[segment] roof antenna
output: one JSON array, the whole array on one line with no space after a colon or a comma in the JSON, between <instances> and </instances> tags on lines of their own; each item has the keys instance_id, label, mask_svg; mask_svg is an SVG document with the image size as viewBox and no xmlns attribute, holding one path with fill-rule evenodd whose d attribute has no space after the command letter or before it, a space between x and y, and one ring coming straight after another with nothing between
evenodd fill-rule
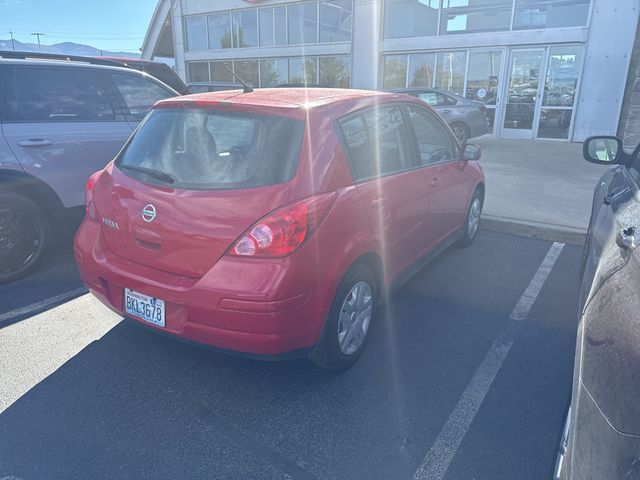
<instances>
[{"instance_id":1,"label":"roof antenna","mask_svg":"<svg viewBox=\"0 0 640 480\"><path fill-rule=\"evenodd\" d=\"M230 68L226 65L224 67L242 84L243 88L243 93L250 93L254 91L254 89L243 81L240 76L239 76Z\"/></svg>"}]
</instances>

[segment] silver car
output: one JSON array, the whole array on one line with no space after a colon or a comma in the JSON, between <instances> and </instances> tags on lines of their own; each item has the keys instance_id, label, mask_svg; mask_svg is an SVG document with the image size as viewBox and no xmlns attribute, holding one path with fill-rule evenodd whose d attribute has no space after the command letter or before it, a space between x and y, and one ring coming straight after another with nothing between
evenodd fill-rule
<instances>
[{"instance_id":1,"label":"silver car","mask_svg":"<svg viewBox=\"0 0 640 480\"><path fill-rule=\"evenodd\" d=\"M450 126L454 133L461 143L465 142L470 138L477 137L488 133L489 129L489 122L485 113L485 105L481 102L467 99L452 92L434 89L422 88L406 88L391 90L395 93L403 93L419 98L432 107L439 113Z\"/></svg>"},{"instance_id":2,"label":"silver car","mask_svg":"<svg viewBox=\"0 0 640 480\"><path fill-rule=\"evenodd\" d=\"M84 187L90 175L113 159L136 127L157 100L178 95L174 90L149 75L131 69L91 64L91 60L70 61L0 59L0 283L10 281L24 275L35 266L45 250L54 240L61 227L84 213Z\"/></svg>"}]
</instances>

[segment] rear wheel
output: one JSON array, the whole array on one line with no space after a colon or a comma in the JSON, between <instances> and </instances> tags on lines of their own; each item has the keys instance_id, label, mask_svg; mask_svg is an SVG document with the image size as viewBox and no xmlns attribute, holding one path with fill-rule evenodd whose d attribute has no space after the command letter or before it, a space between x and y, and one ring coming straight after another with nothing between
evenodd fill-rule
<instances>
[{"instance_id":1,"label":"rear wheel","mask_svg":"<svg viewBox=\"0 0 640 480\"><path fill-rule=\"evenodd\" d=\"M2 192L0 196L0 284L15 280L27 274L39 261L46 246L47 240L47 224L42 210L26 196L12 192Z\"/></svg>"},{"instance_id":2,"label":"rear wheel","mask_svg":"<svg viewBox=\"0 0 640 480\"><path fill-rule=\"evenodd\" d=\"M477 234L483 203L483 198L480 191L476 190L472 196L463 228L463 235L458 244L463 247L467 247L472 244Z\"/></svg>"},{"instance_id":3,"label":"rear wheel","mask_svg":"<svg viewBox=\"0 0 640 480\"><path fill-rule=\"evenodd\" d=\"M364 265L357 265L347 272L340 285L334 298L326 323L322 337L310 358L312 362L324 368L334 371L343 371L353 365L362 352L368 338L371 324L375 316L376 310L377 294L375 278L370 269Z\"/></svg>"},{"instance_id":4,"label":"rear wheel","mask_svg":"<svg viewBox=\"0 0 640 480\"><path fill-rule=\"evenodd\" d=\"M469 139L470 135L470 131L468 126L460 122L455 122L451 124L451 128L453 132L462 145Z\"/></svg>"}]
</instances>

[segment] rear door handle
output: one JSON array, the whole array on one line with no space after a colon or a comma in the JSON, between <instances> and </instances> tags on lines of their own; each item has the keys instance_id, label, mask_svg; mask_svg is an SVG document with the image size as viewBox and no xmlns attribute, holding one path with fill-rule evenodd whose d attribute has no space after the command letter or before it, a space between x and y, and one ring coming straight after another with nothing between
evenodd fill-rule
<instances>
[{"instance_id":1,"label":"rear door handle","mask_svg":"<svg viewBox=\"0 0 640 480\"><path fill-rule=\"evenodd\" d=\"M53 145L54 142L52 140L44 138L32 138L28 139L21 140L17 142L19 146L24 147L40 147Z\"/></svg>"},{"instance_id":2,"label":"rear door handle","mask_svg":"<svg viewBox=\"0 0 640 480\"><path fill-rule=\"evenodd\" d=\"M373 208L379 211L375 214L377 218L381 220L385 225L389 223L391 219L391 213L388 208L388 202L387 198L382 197L377 199L372 200L371 204L372 208Z\"/></svg>"},{"instance_id":3,"label":"rear door handle","mask_svg":"<svg viewBox=\"0 0 640 480\"><path fill-rule=\"evenodd\" d=\"M375 207L375 208L386 209L388 205L388 202L386 198L382 197L383 198L379 198L372 200L371 205Z\"/></svg>"},{"instance_id":4,"label":"rear door handle","mask_svg":"<svg viewBox=\"0 0 640 480\"><path fill-rule=\"evenodd\" d=\"M430 186L433 188L439 188L440 184L440 182L438 178L432 178L430 182Z\"/></svg>"},{"instance_id":5,"label":"rear door handle","mask_svg":"<svg viewBox=\"0 0 640 480\"><path fill-rule=\"evenodd\" d=\"M442 113L445 114L452 112L451 111L450 109L443 109L439 111Z\"/></svg>"}]
</instances>

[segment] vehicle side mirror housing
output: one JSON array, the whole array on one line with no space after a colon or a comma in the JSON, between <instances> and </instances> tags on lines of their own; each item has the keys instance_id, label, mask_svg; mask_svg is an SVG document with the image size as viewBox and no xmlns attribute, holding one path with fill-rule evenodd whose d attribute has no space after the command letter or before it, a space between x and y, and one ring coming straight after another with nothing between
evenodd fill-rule
<instances>
[{"instance_id":1,"label":"vehicle side mirror housing","mask_svg":"<svg viewBox=\"0 0 640 480\"><path fill-rule=\"evenodd\" d=\"M596 164L605 165L619 164L624 156L622 140L614 136L594 136L586 139L583 145L583 155L586 161Z\"/></svg>"},{"instance_id":2,"label":"vehicle side mirror housing","mask_svg":"<svg viewBox=\"0 0 640 480\"><path fill-rule=\"evenodd\" d=\"M466 144L463 146L462 157L462 161L478 161L481 157L481 149L478 145L472 144Z\"/></svg>"}]
</instances>

